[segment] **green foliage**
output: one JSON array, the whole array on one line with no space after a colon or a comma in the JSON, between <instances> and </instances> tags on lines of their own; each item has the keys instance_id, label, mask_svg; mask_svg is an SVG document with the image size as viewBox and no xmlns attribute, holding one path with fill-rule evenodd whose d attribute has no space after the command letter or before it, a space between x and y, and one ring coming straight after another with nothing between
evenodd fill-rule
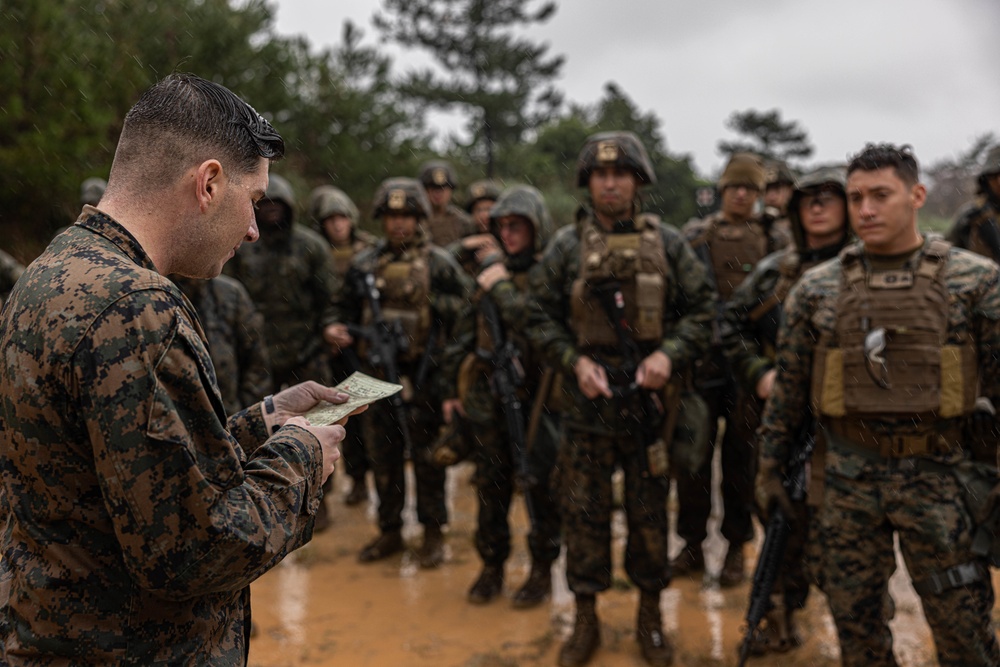
<instances>
[{"instance_id":1,"label":"green foliage","mask_svg":"<svg viewBox=\"0 0 1000 667\"><path fill-rule=\"evenodd\" d=\"M989 149L997 143L997 137L992 131L978 135L973 141L971 146L953 159L948 158L937 161L924 170L929 184L928 196L924 209L927 215L951 219L955 216L963 204L973 199L978 189L978 177Z\"/></svg>"},{"instance_id":2,"label":"green foliage","mask_svg":"<svg viewBox=\"0 0 1000 667\"><path fill-rule=\"evenodd\" d=\"M726 122L726 127L747 139L735 141L719 141L718 151L726 156L738 152L751 152L771 160L788 161L792 158L808 158L815 150L809 142L807 131L799 127L798 121L782 121L779 109L762 112L752 109L740 112L734 112Z\"/></svg>"},{"instance_id":3,"label":"green foliage","mask_svg":"<svg viewBox=\"0 0 1000 667\"><path fill-rule=\"evenodd\" d=\"M534 0L383 0L383 11L375 16L375 24L387 38L405 47L423 49L430 53L440 67L441 74L430 69L409 72L401 86L402 93L432 107L443 108L462 107L471 114L468 128L473 138L468 147L476 158L485 162L487 175L493 175L495 161L502 162L503 152L517 144L527 132L539 126L561 105L562 95L550 84L558 75L564 60L562 56L547 57L548 45L539 45L517 34L524 26L547 21L556 11L556 2L545 2L535 10L530 7Z\"/></svg>"}]
</instances>

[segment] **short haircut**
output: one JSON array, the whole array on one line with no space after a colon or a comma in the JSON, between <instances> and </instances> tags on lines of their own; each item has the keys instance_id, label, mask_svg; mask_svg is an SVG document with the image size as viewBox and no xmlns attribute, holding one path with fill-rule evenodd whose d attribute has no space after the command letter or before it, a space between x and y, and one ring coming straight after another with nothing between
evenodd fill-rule
<instances>
[{"instance_id":1,"label":"short haircut","mask_svg":"<svg viewBox=\"0 0 1000 667\"><path fill-rule=\"evenodd\" d=\"M249 105L223 86L188 73L173 73L148 89L126 115L112 170L120 171L127 180L134 167L139 167L145 182L152 187L164 187L176 180L190 166L214 158L237 176L252 173L258 168L260 159L277 160L284 155L284 141L271 125Z\"/></svg>"},{"instance_id":2,"label":"short haircut","mask_svg":"<svg viewBox=\"0 0 1000 667\"><path fill-rule=\"evenodd\" d=\"M919 167L910 145L906 144L898 147L889 143L877 144L868 143L863 150L850 159L847 170L848 177L855 171L875 171L885 168L892 168L898 177L908 185L915 185L919 180Z\"/></svg>"}]
</instances>

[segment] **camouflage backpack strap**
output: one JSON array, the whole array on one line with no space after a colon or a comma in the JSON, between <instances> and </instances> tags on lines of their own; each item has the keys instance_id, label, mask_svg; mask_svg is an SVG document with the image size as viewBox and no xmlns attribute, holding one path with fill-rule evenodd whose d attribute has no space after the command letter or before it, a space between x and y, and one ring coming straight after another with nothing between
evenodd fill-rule
<instances>
[{"instance_id":1,"label":"camouflage backpack strap","mask_svg":"<svg viewBox=\"0 0 1000 667\"><path fill-rule=\"evenodd\" d=\"M952 244L940 237L932 237L929 242L915 273L919 276L931 279L937 278L941 273L946 263L947 256Z\"/></svg>"},{"instance_id":2,"label":"camouflage backpack strap","mask_svg":"<svg viewBox=\"0 0 1000 667\"><path fill-rule=\"evenodd\" d=\"M863 246L859 242L846 247L840 252L839 257L841 262L844 279L847 286L865 281L865 268L862 260L863 254Z\"/></svg>"}]
</instances>

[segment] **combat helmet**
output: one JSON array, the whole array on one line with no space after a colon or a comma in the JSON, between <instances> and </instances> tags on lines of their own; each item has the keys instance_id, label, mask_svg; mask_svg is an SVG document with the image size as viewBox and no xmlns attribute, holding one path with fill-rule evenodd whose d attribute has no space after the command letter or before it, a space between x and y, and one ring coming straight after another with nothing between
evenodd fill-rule
<instances>
[{"instance_id":1,"label":"combat helmet","mask_svg":"<svg viewBox=\"0 0 1000 667\"><path fill-rule=\"evenodd\" d=\"M430 216L431 207L424 188L417 179L405 177L396 177L387 179L380 184L375 194L373 204L373 218L381 218L387 211L414 214L418 219L422 218L426 219Z\"/></svg>"},{"instance_id":2,"label":"combat helmet","mask_svg":"<svg viewBox=\"0 0 1000 667\"><path fill-rule=\"evenodd\" d=\"M285 205L288 210L288 223L293 222L295 207L295 201L294 192L291 185L288 180L281 176L276 174L269 174L269 180L264 199L279 202Z\"/></svg>"},{"instance_id":3,"label":"combat helmet","mask_svg":"<svg viewBox=\"0 0 1000 667\"><path fill-rule=\"evenodd\" d=\"M467 212L471 213L476 203L482 200L490 200L495 202L499 197L501 193L501 188L499 184L490 179L482 179L474 182L469 186L465 208Z\"/></svg>"},{"instance_id":4,"label":"combat helmet","mask_svg":"<svg viewBox=\"0 0 1000 667\"><path fill-rule=\"evenodd\" d=\"M425 188L432 187L449 187L455 190L457 180L452 166L448 163L442 160L432 160L422 164L419 170L419 181Z\"/></svg>"},{"instance_id":5,"label":"combat helmet","mask_svg":"<svg viewBox=\"0 0 1000 667\"><path fill-rule=\"evenodd\" d=\"M784 161L771 161L765 168L765 186L778 185L790 185L794 187L796 183L795 178L788 166Z\"/></svg>"},{"instance_id":6,"label":"combat helmet","mask_svg":"<svg viewBox=\"0 0 1000 667\"><path fill-rule=\"evenodd\" d=\"M496 223L503 217L514 215L521 216L530 221L534 229L534 248L536 252L542 250L548 238L552 233L553 223L543 196L539 190L529 185L515 185L504 190L490 211L491 228L496 232Z\"/></svg>"},{"instance_id":7,"label":"combat helmet","mask_svg":"<svg viewBox=\"0 0 1000 667\"><path fill-rule=\"evenodd\" d=\"M81 205L87 205L96 206L104 194L108 182L102 178L92 177L84 180L81 185L80 192L80 201Z\"/></svg>"},{"instance_id":8,"label":"combat helmet","mask_svg":"<svg viewBox=\"0 0 1000 667\"><path fill-rule=\"evenodd\" d=\"M326 219L335 215L341 215L347 217L350 221L352 226L357 226L359 219L359 211L356 205L346 193L338 188L325 184L314 189L310 196L308 209L310 217L319 225Z\"/></svg>"},{"instance_id":9,"label":"combat helmet","mask_svg":"<svg viewBox=\"0 0 1000 667\"><path fill-rule=\"evenodd\" d=\"M842 197L846 204L846 169L840 165L836 167L823 167L810 172L800 178L788 202L788 216L796 246L801 249L805 248L805 234L799 209L799 202L808 192L823 186L829 187ZM845 235L849 232L845 217Z\"/></svg>"},{"instance_id":10,"label":"combat helmet","mask_svg":"<svg viewBox=\"0 0 1000 667\"><path fill-rule=\"evenodd\" d=\"M632 131L614 131L594 134L587 138L577 160L576 170L578 187L587 187L592 170L599 167L618 167L631 170L635 173L639 185L650 185L656 182L655 174L646 150L641 141Z\"/></svg>"},{"instance_id":11,"label":"combat helmet","mask_svg":"<svg viewBox=\"0 0 1000 667\"><path fill-rule=\"evenodd\" d=\"M751 153L734 153L731 157L718 180L717 188L721 193L726 187L742 185L755 187L759 191L763 192L766 185L766 176L764 167L759 157Z\"/></svg>"}]
</instances>

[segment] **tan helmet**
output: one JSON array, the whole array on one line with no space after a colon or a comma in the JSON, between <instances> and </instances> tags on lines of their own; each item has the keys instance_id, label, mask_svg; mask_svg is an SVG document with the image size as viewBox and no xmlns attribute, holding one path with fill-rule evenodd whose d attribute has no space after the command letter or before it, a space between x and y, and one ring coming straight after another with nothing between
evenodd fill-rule
<instances>
[{"instance_id":1,"label":"tan helmet","mask_svg":"<svg viewBox=\"0 0 1000 667\"><path fill-rule=\"evenodd\" d=\"M102 178L92 177L84 180L81 185L80 192L80 201L81 205L87 205L96 206L104 194L108 182Z\"/></svg>"},{"instance_id":2,"label":"tan helmet","mask_svg":"<svg viewBox=\"0 0 1000 667\"><path fill-rule=\"evenodd\" d=\"M505 189L490 211L491 227L502 217L513 215L522 216L531 222L535 230L534 239L535 252L542 250L553 230L553 223L543 196L539 190L531 186L525 185L516 185Z\"/></svg>"},{"instance_id":3,"label":"tan helmet","mask_svg":"<svg viewBox=\"0 0 1000 667\"><path fill-rule=\"evenodd\" d=\"M765 169L759 157L750 153L735 153L731 157L718 180L717 188L720 192L729 186L741 185L754 187L761 192L766 188Z\"/></svg>"},{"instance_id":4,"label":"tan helmet","mask_svg":"<svg viewBox=\"0 0 1000 667\"><path fill-rule=\"evenodd\" d=\"M576 170L578 187L588 187L591 170L600 167L620 167L634 172L640 185L656 184L656 177L646 150L641 141L632 131L614 131L594 134L587 138L577 160Z\"/></svg>"},{"instance_id":5,"label":"tan helmet","mask_svg":"<svg viewBox=\"0 0 1000 667\"><path fill-rule=\"evenodd\" d=\"M418 218L429 218L431 207L424 188L418 180L406 177L395 177L387 179L380 184L375 194L373 204L373 218L380 218L387 212L412 213Z\"/></svg>"},{"instance_id":6,"label":"tan helmet","mask_svg":"<svg viewBox=\"0 0 1000 667\"><path fill-rule=\"evenodd\" d=\"M455 190L457 180L453 169L450 164L442 160L431 160L421 165L419 172L419 179L421 183L425 188L432 187L449 187Z\"/></svg>"},{"instance_id":7,"label":"tan helmet","mask_svg":"<svg viewBox=\"0 0 1000 667\"><path fill-rule=\"evenodd\" d=\"M765 186L778 185L788 185L795 186L795 178L787 164L783 161L770 161L765 168Z\"/></svg>"},{"instance_id":8,"label":"tan helmet","mask_svg":"<svg viewBox=\"0 0 1000 667\"><path fill-rule=\"evenodd\" d=\"M484 179L473 182L468 189L466 204L465 208L467 212L471 213L473 208L477 202L484 200L496 201L499 197L501 193L501 187L497 182L490 179Z\"/></svg>"},{"instance_id":9,"label":"tan helmet","mask_svg":"<svg viewBox=\"0 0 1000 667\"><path fill-rule=\"evenodd\" d=\"M264 199L283 203L288 209L288 222L290 223L294 220L295 206L295 199L294 192L290 183L283 177L273 173L269 175L269 180Z\"/></svg>"},{"instance_id":10,"label":"tan helmet","mask_svg":"<svg viewBox=\"0 0 1000 667\"><path fill-rule=\"evenodd\" d=\"M335 215L341 215L347 217L353 226L357 226L359 219L359 211L356 205L346 193L334 186L324 185L314 189L310 196L308 209L310 217L318 224L322 223L325 219Z\"/></svg>"}]
</instances>

